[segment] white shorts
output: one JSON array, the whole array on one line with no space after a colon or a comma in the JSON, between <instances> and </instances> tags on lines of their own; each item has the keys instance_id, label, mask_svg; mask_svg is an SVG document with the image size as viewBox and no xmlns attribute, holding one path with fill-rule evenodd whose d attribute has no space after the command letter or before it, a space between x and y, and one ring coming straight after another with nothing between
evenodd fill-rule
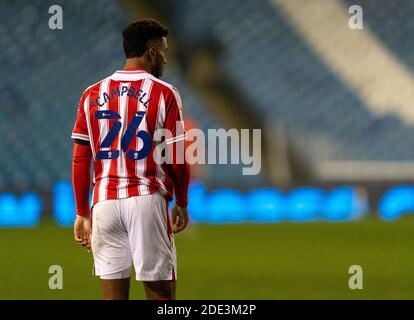
<instances>
[{"instance_id":1,"label":"white shorts","mask_svg":"<svg viewBox=\"0 0 414 320\"><path fill-rule=\"evenodd\" d=\"M118 279L130 277L132 264L134 265L137 281L155 281L176 279L176 252L173 235L168 215L167 201L160 193L156 192L150 195L138 196L121 199L101 201L94 205L92 212L92 250L94 261L94 274L104 279Z\"/></svg>"}]
</instances>

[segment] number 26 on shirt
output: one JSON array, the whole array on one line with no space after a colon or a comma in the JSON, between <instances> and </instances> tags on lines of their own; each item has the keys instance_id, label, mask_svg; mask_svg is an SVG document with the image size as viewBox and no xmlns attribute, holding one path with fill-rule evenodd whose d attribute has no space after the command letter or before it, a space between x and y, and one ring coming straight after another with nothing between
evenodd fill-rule
<instances>
[{"instance_id":1,"label":"number 26 on shirt","mask_svg":"<svg viewBox=\"0 0 414 320\"><path fill-rule=\"evenodd\" d=\"M142 139L143 145L140 150L134 150L130 148L127 152L128 147L134 136L145 114L145 110L137 112L127 128L121 140L121 150L126 153L129 158L135 160L140 160L148 156L152 148L152 140L150 135L146 131L142 130L138 131L136 135L137 137ZM122 126L121 122L117 121L113 123L113 124L105 138L103 140L99 147L100 149L105 148L109 148L119 133ZM117 112L110 110L96 110L95 115L96 119L100 120L119 119L121 118ZM120 150L108 150L110 151L99 150L96 155L97 159L101 160L118 158Z\"/></svg>"}]
</instances>

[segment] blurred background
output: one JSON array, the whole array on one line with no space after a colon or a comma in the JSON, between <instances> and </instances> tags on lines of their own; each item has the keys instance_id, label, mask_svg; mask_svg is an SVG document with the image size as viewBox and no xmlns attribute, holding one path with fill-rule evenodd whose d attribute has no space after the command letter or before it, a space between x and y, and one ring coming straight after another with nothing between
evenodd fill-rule
<instances>
[{"instance_id":1,"label":"blurred background","mask_svg":"<svg viewBox=\"0 0 414 320\"><path fill-rule=\"evenodd\" d=\"M181 91L186 128L215 129L262 129L261 173L253 176L242 175L243 164L213 164L193 166L189 200L189 211L192 223L187 231L176 236L178 251L178 299L365 299L414 298L413 218L409 215L414 212L414 44L411 36L414 25L414 0L342 0L154 0L38 1L17 0L0 4L0 181L0 299L100 299L99 281L91 276L92 257L74 244L71 227L76 214L71 184L72 131L81 94L85 88L124 66L121 31L128 23L141 18L154 17L169 27L169 57L164 79ZM348 286L350 265L360 265L364 271L364 289L351 291ZM50 265L61 265L64 273L64 290L51 290L48 286ZM63 30L49 30L49 8L54 4L63 8ZM350 28L349 21L355 13L348 8L358 4L362 10L363 30ZM132 298L143 298L142 288L136 284L132 288Z\"/></svg>"}]
</instances>

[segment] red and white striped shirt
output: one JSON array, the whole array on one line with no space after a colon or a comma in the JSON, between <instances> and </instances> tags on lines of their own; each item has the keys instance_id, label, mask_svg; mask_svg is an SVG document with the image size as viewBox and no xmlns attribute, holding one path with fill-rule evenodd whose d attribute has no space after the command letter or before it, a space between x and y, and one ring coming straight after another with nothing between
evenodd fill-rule
<instances>
[{"instance_id":1,"label":"red and white striped shirt","mask_svg":"<svg viewBox=\"0 0 414 320\"><path fill-rule=\"evenodd\" d=\"M155 162L153 156L155 146L152 142L154 133L158 129L168 129L173 135L165 140L167 144L174 143L185 139L184 126L181 110L182 106L180 96L176 88L141 69L117 71L112 75L91 86L85 90L80 101L75 125L72 134L72 138L89 141L94 162L93 193L92 206L102 200L126 198L133 196L147 195L159 191L170 200L173 194L173 183L167 176L162 167ZM145 136L151 138L151 142L146 141ZM142 160L143 152L148 153ZM141 134L140 139L136 136Z\"/></svg>"}]
</instances>

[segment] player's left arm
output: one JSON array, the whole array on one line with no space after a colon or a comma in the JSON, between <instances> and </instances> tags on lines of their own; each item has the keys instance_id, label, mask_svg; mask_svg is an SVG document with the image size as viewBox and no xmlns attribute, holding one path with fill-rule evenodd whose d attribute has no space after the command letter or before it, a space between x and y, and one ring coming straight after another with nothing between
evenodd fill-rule
<instances>
[{"instance_id":1,"label":"player's left arm","mask_svg":"<svg viewBox=\"0 0 414 320\"><path fill-rule=\"evenodd\" d=\"M161 167L172 182L176 199L176 203L172 210L172 221L175 234L185 229L189 221L187 209L188 199L188 192L190 177L190 170L189 165L185 156L185 148L184 144L185 136L184 118L183 118L181 98L177 90L175 88L170 91L170 95L167 96L166 103L167 108L166 113L165 127L171 135L171 136L166 139L167 149L166 147L167 156L171 159Z\"/></svg>"}]
</instances>

